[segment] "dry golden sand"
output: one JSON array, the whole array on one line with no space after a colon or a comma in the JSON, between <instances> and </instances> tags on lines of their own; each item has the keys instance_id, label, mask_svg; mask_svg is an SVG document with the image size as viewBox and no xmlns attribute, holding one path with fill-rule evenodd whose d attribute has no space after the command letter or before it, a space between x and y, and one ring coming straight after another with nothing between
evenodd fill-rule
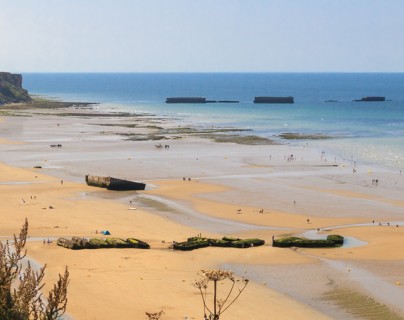
<instances>
[{"instance_id":1,"label":"dry golden sand","mask_svg":"<svg viewBox=\"0 0 404 320\"><path fill-rule=\"evenodd\" d=\"M266 260L287 261L291 263L307 263L309 259L297 255L289 251L277 250L270 251L267 247L251 249L247 255L240 256L236 250L214 248L203 251L185 252L175 252L168 249L161 243L161 239L185 238L197 231L179 225L139 210L135 212L128 210L128 206L109 200L95 199L79 199L79 194L88 191L88 186L64 182L62 186L60 180L42 175L35 171L13 168L0 164L0 178L0 195L2 206L2 222L0 230L1 235L12 235L26 216L30 221L30 236L42 238L38 241L28 243L29 256L39 263L47 265L46 281L49 285L62 272L65 265L69 267L71 282L69 288L69 303L68 312L76 319L143 319L145 311L165 310L164 319L179 319L187 315L192 318L200 318L201 310L201 302L196 290L190 285L201 268L213 268L220 263L232 261L247 263L252 257L256 263L262 263ZM251 283L238 304L228 311L228 317L234 319L263 319L280 315L289 318L295 318L298 314L300 319L327 318L306 306L273 291L260 284ZM65 236L94 236L93 231L104 227L114 230L114 235L122 237L135 236L151 243L153 250L116 250L70 251L52 244L43 244L41 239ZM12 182L23 182L27 184L9 184ZM253 307L259 301L260 309Z\"/></svg>"},{"instance_id":2,"label":"dry golden sand","mask_svg":"<svg viewBox=\"0 0 404 320\"><path fill-rule=\"evenodd\" d=\"M368 242L366 246L352 248L308 250L279 249L268 246L239 250L223 248L207 248L190 252L178 252L168 249L169 241L180 241L202 232L198 227L177 222L162 214L156 214L136 204L138 210L130 210L128 201L111 197L108 191L91 187L65 179L62 185L60 177L44 175L39 169L24 169L0 163L1 236L10 236L18 231L25 218L29 219L31 237L38 237L38 241L30 241L27 245L29 256L40 264L47 264L46 283L48 289L67 264L70 272L68 315L75 319L146 319L145 312L154 312L165 309L164 319L202 319L202 305L197 290L191 285L199 270L233 265L246 270L251 266L272 268L273 273L266 275L274 281L288 283L288 268L296 267L308 271L307 276L321 264L319 258L340 261L369 270L389 283L404 282L404 275L402 271L404 227L372 226L339 229L334 232ZM353 183L335 184L329 178L317 180L323 174L320 168L318 174L307 178L275 178L264 181L273 198L264 207L259 199L252 198L253 192L232 196L237 190L227 183L219 184L215 179L186 181L172 179L147 181L154 187L143 194L176 202L204 216L257 225L283 227L291 230L244 230L232 235L243 237L260 237L270 243L272 235L297 234L309 229L369 222L372 216L365 210L387 210L386 219L399 217L398 208L402 207L402 201L391 192L378 192L360 181L354 188ZM311 282L305 282L306 275L299 275L292 287L274 290L269 280L265 285L257 273L239 300L224 314L223 319L321 319L338 318L355 319L361 317L350 312L346 305L330 295L332 304L318 307L315 300L305 299L304 295L316 299L331 288ZM52 244L43 244L42 239L74 236L95 237L95 230L109 230L117 237L135 237L151 243L151 250L135 250L123 249L71 251ZM277 171L276 165L260 164L260 160L248 159L249 164L233 162L234 156L228 160L221 156L224 166L234 165L236 169ZM348 292L343 287L335 296L342 292L346 295L363 295L360 285L353 283ZM339 216L332 209L326 210L324 202L346 209L346 214ZM336 283L345 286L344 276L330 268ZM281 171L309 170L282 164ZM279 158L288 152L287 147L267 146L281 151ZM318 284L327 281L327 276L318 273ZM238 146L231 146L226 155L239 150ZM295 196L299 200L296 208L291 203ZM205 230L203 235L222 236ZM72 124L71 120L64 118L64 125ZM6 139L0 138L0 144L8 143ZM202 144L203 151L211 148ZM356 178L344 177L348 182ZM219 163L214 158L209 164ZM360 214L350 215L351 210ZM192 143L183 148L192 148ZM358 305L363 301L357 297Z\"/></svg>"},{"instance_id":3,"label":"dry golden sand","mask_svg":"<svg viewBox=\"0 0 404 320\"><path fill-rule=\"evenodd\" d=\"M199 181L191 181L172 180L168 181L160 181L154 182L160 187L148 192L150 194L159 195L179 201L188 201L191 206L196 210L204 214L231 220L263 226L278 226L290 228L306 229L308 225L306 220L309 216L296 213L292 215L288 212L266 208L263 213L258 212L263 208L232 204L218 201L212 201L199 196L202 195L224 192L229 189L222 186L209 184ZM310 228L314 228L326 226L351 224L359 222L364 220L350 218L338 219L340 218L315 217L315 224L310 224Z\"/></svg>"}]
</instances>

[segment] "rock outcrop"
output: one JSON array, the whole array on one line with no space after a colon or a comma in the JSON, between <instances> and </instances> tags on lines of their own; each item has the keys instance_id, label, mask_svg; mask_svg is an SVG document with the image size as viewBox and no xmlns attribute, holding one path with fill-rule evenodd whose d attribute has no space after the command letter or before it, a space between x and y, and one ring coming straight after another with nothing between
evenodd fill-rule
<instances>
[{"instance_id":1,"label":"rock outcrop","mask_svg":"<svg viewBox=\"0 0 404 320\"><path fill-rule=\"evenodd\" d=\"M13 74L6 72L0 72L0 105L10 103L27 102L31 101L31 97L29 96L28 91L22 88L22 75L18 74Z\"/></svg>"}]
</instances>

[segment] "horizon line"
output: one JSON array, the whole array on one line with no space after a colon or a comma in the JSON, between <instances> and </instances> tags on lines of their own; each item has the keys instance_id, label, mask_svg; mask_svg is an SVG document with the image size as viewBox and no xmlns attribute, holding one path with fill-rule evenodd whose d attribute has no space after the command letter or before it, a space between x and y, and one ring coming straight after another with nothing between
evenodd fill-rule
<instances>
[{"instance_id":1,"label":"horizon line","mask_svg":"<svg viewBox=\"0 0 404 320\"><path fill-rule=\"evenodd\" d=\"M10 73L33 74L397 74L404 73L404 71L18 71L16 72L10 72Z\"/></svg>"}]
</instances>

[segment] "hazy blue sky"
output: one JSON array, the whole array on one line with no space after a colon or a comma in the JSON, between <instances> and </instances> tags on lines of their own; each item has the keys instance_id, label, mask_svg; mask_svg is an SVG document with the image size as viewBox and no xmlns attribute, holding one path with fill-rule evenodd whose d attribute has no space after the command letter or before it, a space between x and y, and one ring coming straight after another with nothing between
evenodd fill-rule
<instances>
[{"instance_id":1,"label":"hazy blue sky","mask_svg":"<svg viewBox=\"0 0 404 320\"><path fill-rule=\"evenodd\" d=\"M344 72L404 72L404 0L0 0L0 71L25 72L197 72L307 72L339 71Z\"/></svg>"}]
</instances>

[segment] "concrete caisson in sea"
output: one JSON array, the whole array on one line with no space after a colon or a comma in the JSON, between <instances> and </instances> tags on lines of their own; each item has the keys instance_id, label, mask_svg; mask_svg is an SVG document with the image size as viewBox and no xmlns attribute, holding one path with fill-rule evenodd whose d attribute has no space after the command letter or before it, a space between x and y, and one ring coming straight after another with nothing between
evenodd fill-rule
<instances>
[{"instance_id":1,"label":"concrete caisson in sea","mask_svg":"<svg viewBox=\"0 0 404 320\"><path fill-rule=\"evenodd\" d=\"M109 190L123 191L132 190L144 190L146 186L144 183L125 180L111 177L106 177L94 176L87 174L85 178L87 185L92 186L98 187L105 188Z\"/></svg>"},{"instance_id":2,"label":"concrete caisson in sea","mask_svg":"<svg viewBox=\"0 0 404 320\"><path fill-rule=\"evenodd\" d=\"M384 96L366 96L368 97L364 97L360 99L359 99L353 101L363 102L361 101L366 102L371 102L380 101L384 101L386 100Z\"/></svg>"},{"instance_id":3,"label":"concrete caisson in sea","mask_svg":"<svg viewBox=\"0 0 404 320\"><path fill-rule=\"evenodd\" d=\"M239 103L239 100L219 100L218 103Z\"/></svg>"},{"instance_id":4,"label":"concrete caisson in sea","mask_svg":"<svg viewBox=\"0 0 404 320\"><path fill-rule=\"evenodd\" d=\"M170 98L166 98L166 103L207 103L206 98L200 97L168 97Z\"/></svg>"},{"instance_id":5,"label":"concrete caisson in sea","mask_svg":"<svg viewBox=\"0 0 404 320\"><path fill-rule=\"evenodd\" d=\"M206 100L206 98L202 97L168 97L170 98L166 98L166 103L172 103L170 104L179 103L198 103L202 104L209 103L239 103L239 101L237 100Z\"/></svg>"},{"instance_id":6,"label":"concrete caisson in sea","mask_svg":"<svg viewBox=\"0 0 404 320\"><path fill-rule=\"evenodd\" d=\"M291 96L284 97L266 96L259 96L254 98L254 103L269 103L274 104L283 103L287 103L291 104L294 103L294 98Z\"/></svg>"}]
</instances>

